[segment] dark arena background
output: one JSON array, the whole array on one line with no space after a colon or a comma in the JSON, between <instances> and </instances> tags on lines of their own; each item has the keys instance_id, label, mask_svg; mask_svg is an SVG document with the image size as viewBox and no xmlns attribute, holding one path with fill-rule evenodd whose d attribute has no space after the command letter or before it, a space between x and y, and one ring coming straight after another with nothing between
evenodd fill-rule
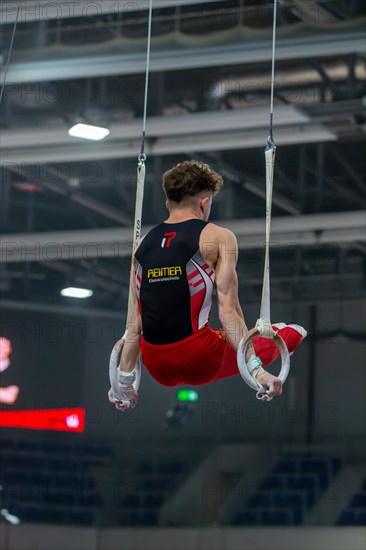
<instances>
[{"instance_id":1,"label":"dark arena background","mask_svg":"<svg viewBox=\"0 0 366 550\"><path fill-rule=\"evenodd\" d=\"M110 352L126 327L136 192L136 171L143 125L149 1L3 1L0 5L1 31L1 154L0 485L0 549L13 550L366 550L365 278L366 274L365 215L365 3L361 0L281 0L277 1L273 131L277 150L274 174L270 260L271 309L273 321L303 325L309 334L292 356L290 372L281 395L268 402L260 401L239 375L204 386L162 387L143 368L137 407L121 413L108 401ZM153 0L145 153L147 158L141 234L167 218L161 175L175 164L192 158L208 164L223 176L225 185L213 204L210 220L235 232L239 246L238 272L239 299L250 329L259 317L265 256L266 182L264 151L267 143L272 80L273 0ZM221 326L215 299L209 326ZM87 124L89 135L75 135L77 124ZM104 132L99 143L91 131ZM269 369L278 374L279 362Z\"/></svg>"}]
</instances>

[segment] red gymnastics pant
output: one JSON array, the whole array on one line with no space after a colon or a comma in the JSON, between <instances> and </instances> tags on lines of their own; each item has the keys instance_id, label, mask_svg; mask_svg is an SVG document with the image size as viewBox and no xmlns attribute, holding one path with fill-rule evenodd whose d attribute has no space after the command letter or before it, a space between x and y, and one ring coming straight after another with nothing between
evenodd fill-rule
<instances>
[{"instance_id":1,"label":"red gymnastics pant","mask_svg":"<svg viewBox=\"0 0 366 550\"><path fill-rule=\"evenodd\" d=\"M141 338L141 350L143 363L148 371L155 380L165 386L194 385L208 384L230 376L239 374L237 363L237 354L225 337L221 329L213 330L207 326L188 337L175 343L163 345L151 345ZM280 323L271 326L281 335L291 355L306 336L306 331L298 325L287 325ZM267 367L281 356L276 344L272 340L258 336L253 339L253 345L256 355L263 361L263 366Z\"/></svg>"}]
</instances>

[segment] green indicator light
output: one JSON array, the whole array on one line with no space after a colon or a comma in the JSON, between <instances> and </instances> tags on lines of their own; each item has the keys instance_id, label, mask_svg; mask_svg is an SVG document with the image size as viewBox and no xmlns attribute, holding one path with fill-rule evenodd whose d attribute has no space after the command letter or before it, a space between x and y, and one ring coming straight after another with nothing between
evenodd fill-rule
<instances>
[{"instance_id":1,"label":"green indicator light","mask_svg":"<svg viewBox=\"0 0 366 550\"><path fill-rule=\"evenodd\" d=\"M187 401L188 399L188 390L180 390L177 395L178 400L181 401Z\"/></svg>"},{"instance_id":2,"label":"green indicator light","mask_svg":"<svg viewBox=\"0 0 366 550\"><path fill-rule=\"evenodd\" d=\"M177 397L178 401L182 401L186 402L187 401L194 402L198 400L198 394L196 391L192 390L180 390L177 395Z\"/></svg>"}]
</instances>

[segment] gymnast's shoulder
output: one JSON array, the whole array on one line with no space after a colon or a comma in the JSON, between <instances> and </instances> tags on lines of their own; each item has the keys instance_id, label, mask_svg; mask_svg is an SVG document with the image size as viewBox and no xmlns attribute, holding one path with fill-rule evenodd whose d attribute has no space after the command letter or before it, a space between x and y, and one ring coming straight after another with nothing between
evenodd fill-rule
<instances>
[{"instance_id":1,"label":"gymnast's shoulder","mask_svg":"<svg viewBox=\"0 0 366 550\"><path fill-rule=\"evenodd\" d=\"M210 222L206 226L202 232L201 236L203 240L207 240L206 239L217 242L236 243L237 241L235 234L231 230L216 224Z\"/></svg>"}]
</instances>

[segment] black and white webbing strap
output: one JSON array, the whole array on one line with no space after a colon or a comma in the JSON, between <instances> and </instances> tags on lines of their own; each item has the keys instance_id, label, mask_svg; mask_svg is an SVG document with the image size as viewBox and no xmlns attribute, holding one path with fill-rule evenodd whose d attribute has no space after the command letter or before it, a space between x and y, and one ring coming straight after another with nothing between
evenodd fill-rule
<instances>
[{"instance_id":1,"label":"black and white webbing strap","mask_svg":"<svg viewBox=\"0 0 366 550\"><path fill-rule=\"evenodd\" d=\"M248 349L254 337L259 335L268 338L273 339L279 349L281 356L281 370L279 376L280 380L284 383L289 373L290 365L290 356L286 345L280 336L273 330L271 325L270 304L270 260L269 256L270 248L272 201L276 147L273 136L274 95L275 83L276 40L277 20L277 0L274 0L273 34L272 51L272 69L271 92L269 133L265 152L266 174L266 231L265 258L260 317L257 322L255 328L248 332L247 336L239 344L237 356L239 372L246 383L257 392L257 398L264 401L268 401L273 399L266 394L266 388L261 385L255 378L253 369L249 368L246 359Z\"/></svg>"},{"instance_id":2,"label":"black and white webbing strap","mask_svg":"<svg viewBox=\"0 0 366 550\"><path fill-rule=\"evenodd\" d=\"M146 169L145 139L146 135L148 95L150 67L153 5L153 0L150 0L149 9L147 50L145 83L144 108L141 147L140 153L138 157L137 174L137 183L134 222L134 227L132 251L131 266L133 265L133 257L139 240L141 236L142 220L142 215ZM115 398L129 406L125 399L125 392L121 390L119 382L122 378L119 372L119 367L120 359L124 343L126 339L129 327L131 323L133 295L131 285L129 291L127 316L125 332L121 339L116 342L111 354L109 368L109 374L112 390ZM139 388L142 368L142 361L140 356L135 370L133 386L136 392Z\"/></svg>"}]
</instances>

